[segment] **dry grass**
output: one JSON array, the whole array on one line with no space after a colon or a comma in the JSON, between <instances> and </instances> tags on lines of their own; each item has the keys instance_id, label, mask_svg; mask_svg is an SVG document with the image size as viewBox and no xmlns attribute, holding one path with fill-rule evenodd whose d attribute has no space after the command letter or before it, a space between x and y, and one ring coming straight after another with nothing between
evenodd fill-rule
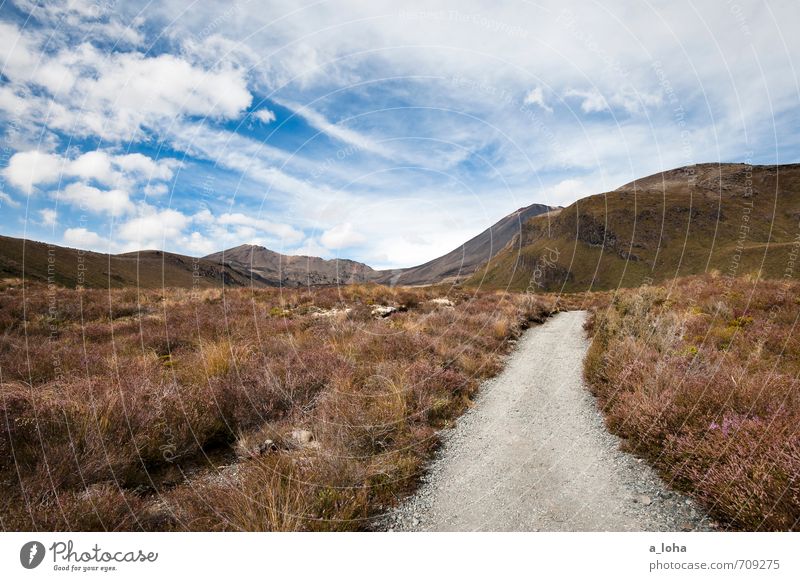
<instances>
[{"instance_id":1,"label":"dry grass","mask_svg":"<svg viewBox=\"0 0 800 581\"><path fill-rule=\"evenodd\" d=\"M497 372L509 343L530 322L543 320L553 308L551 300L517 295L450 292L455 308L440 307L428 300L445 295L441 289L394 289L373 285L314 290L244 289L220 291L65 290L10 282L0 289L0 422L0 526L6 530L356 530L368 529L374 517L412 489L437 443L437 433L466 409L480 381ZM379 320L371 316L372 305L404 306L407 310Z\"/></svg>"},{"instance_id":2,"label":"dry grass","mask_svg":"<svg viewBox=\"0 0 800 581\"><path fill-rule=\"evenodd\" d=\"M589 326L595 337L585 364L586 378L601 401L611 430L624 437L629 449L651 460L669 481L696 496L715 517L734 530L799 530L800 526L800 388L800 340L795 328L800 314L800 284L777 281L760 281L704 276L677 280L670 288L651 287L619 293L606 310L598 310Z\"/></svg>"}]
</instances>

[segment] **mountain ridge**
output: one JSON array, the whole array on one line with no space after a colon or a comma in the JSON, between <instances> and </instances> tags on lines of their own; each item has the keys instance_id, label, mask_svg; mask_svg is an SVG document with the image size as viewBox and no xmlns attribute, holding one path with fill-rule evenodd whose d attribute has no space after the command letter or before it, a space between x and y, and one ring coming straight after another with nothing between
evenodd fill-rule
<instances>
[{"instance_id":1,"label":"mountain ridge","mask_svg":"<svg viewBox=\"0 0 800 581\"><path fill-rule=\"evenodd\" d=\"M800 241L800 164L758 166L737 164L701 164L672 169L635 180L614 190L581 198L546 221L536 216L524 223L519 235L517 252L502 251L465 283L517 290L575 292L637 286L715 270L731 276L751 275L779 279L791 263L791 251Z\"/></svg>"}]
</instances>

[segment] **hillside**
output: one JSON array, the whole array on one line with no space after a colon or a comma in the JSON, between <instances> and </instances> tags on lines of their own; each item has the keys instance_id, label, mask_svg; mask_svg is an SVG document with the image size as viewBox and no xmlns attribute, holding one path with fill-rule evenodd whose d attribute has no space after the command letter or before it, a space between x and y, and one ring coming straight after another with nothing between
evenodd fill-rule
<instances>
[{"instance_id":1,"label":"hillside","mask_svg":"<svg viewBox=\"0 0 800 581\"><path fill-rule=\"evenodd\" d=\"M402 269L379 271L374 281L385 284L400 285L425 285L467 278L475 272L478 267L484 264L509 244L520 231L524 223L531 218L555 209L541 204L533 204L513 212L454 250L440 257L418 266Z\"/></svg>"},{"instance_id":2,"label":"hillside","mask_svg":"<svg viewBox=\"0 0 800 581\"><path fill-rule=\"evenodd\" d=\"M374 275L375 271L365 264L345 259L332 259L328 260L317 257L284 255L260 246L246 244L206 256L204 260L220 265L224 264L247 276L249 272L254 279L277 286L300 286L359 283L369 281Z\"/></svg>"},{"instance_id":3,"label":"hillside","mask_svg":"<svg viewBox=\"0 0 800 581\"><path fill-rule=\"evenodd\" d=\"M0 278L22 278L26 280L48 282L71 288L82 286L89 288L121 288L126 287L159 288L165 287L204 288L227 286L243 286L252 284L250 278L232 269L210 261L162 251L145 251L113 255L75 249L15 238L0 236Z\"/></svg>"},{"instance_id":4,"label":"hillside","mask_svg":"<svg viewBox=\"0 0 800 581\"><path fill-rule=\"evenodd\" d=\"M742 164L703 164L680 168L646 177L609 192L584 198L558 212L530 219L523 225L517 239L470 278L468 284L533 291L567 291L600 290L633 286L716 270L727 276L758 274L766 278L779 278L793 268L800 231L800 164L776 166L750 166Z\"/></svg>"}]
</instances>

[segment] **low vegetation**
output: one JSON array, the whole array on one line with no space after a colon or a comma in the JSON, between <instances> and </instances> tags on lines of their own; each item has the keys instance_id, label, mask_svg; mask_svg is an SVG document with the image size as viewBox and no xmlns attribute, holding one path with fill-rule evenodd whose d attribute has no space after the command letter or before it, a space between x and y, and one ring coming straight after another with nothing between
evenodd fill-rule
<instances>
[{"instance_id":1,"label":"low vegetation","mask_svg":"<svg viewBox=\"0 0 800 581\"><path fill-rule=\"evenodd\" d=\"M440 289L394 289L373 285L306 290L70 290L7 280L0 285L0 422L0 527L11 530L368 530L374 517L412 489L437 443L437 433L467 408L479 382L497 372L513 338L529 323L542 321L554 307L550 301L520 294L450 292L446 301ZM390 314L374 312L379 305L398 309Z\"/></svg>"},{"instance_id":2,"label":"low vegetation","mask_svg":"<svg viewBox=\"0 0 800 581\"><path fill-rule=\"evenodd\" d=\"M626 448L650 460L673 485L694 495L726 528L748 530L800 530L800 517L800 340L796 328L800 314L800 283L708 276L679 279L668 287L647 287L619 292L606 309L599 308L589 324L595 339L585 362L585 375L605 411L609 429L625 438Z\"/></svg>"},{"instance_id":3,"label":"low vegetation","mask_svg":"<svg viewBox=\"0 0 800 581\"><path fill-rule=\"evenodd\" d=\"M739 164L702 164L678 169L642 179L612 191L583 198L561 210L533 217L523 224L514 240L464 283L506 289L560 292L597 291L639 287L644 284L667 284L674 278L700 274L715 268L728 276L759 275L763 278L780 278L795 249L800 233L800 165L754 166Z\"/></svg>"}]
</instances>

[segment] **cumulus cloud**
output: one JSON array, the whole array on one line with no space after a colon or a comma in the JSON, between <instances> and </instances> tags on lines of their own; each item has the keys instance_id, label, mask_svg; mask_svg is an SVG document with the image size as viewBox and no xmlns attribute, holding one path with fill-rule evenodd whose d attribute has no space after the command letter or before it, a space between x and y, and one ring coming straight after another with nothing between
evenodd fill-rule
<instances>
[{"instance_id":1,"label":"cumulus cloud","mask_svg":"<svg viewBox=\"0 0 800 581\"><path fill-rule=\"evenodd\" d=\"M112 250L110 242L95 232L91 231L83 227L78 228L70 228L66 229L63 236L63 240L66 245L72 247L100 252L108 252Z\"/></svg>"},{"instance_id":2,"label":"cumulus cloud","mask_svg":"<svg viewBox=\"0 0 800 581\"><path fill-rule=\"evenodd\" d=\"M608 103L601 93L595 87L587 90L569 89L564 92L564 97L568 99L571 98L576 98L580 100L580 104L581 110L585 113L591 113L602 112L610 109Z\"/></svg>"},{"instance_id":3,"label":"cumulus cloud","mask_svg":"<svg viewBox=\"0 0 800 581\"><path fill-rule=\"evenodd\" d=\"M268 124L276 120L276 116L274 112L266 108L262 108L255 112L253 116L264 124Z\"/></svg>"},{"instance_id":4,"label":"cumulus cloud","mask_svg":"<svg viewBox=\"0 0 800 581\"><path fill-rule=\"evenodd\" d=\"M330 249L341 249L355 246L366 241L366 238L355 230L352 224L348 222L337 225L325 231L320 238L321 243L326 247Z\"/></svg>"},{"instance_id":5,"label":"cumulus cloud","mask_svg":"<svg viewBox=\"0 0 800 581\"><path fill-rule=\"evenodd\" d=\"M121 224L117 234L126 243L125 248L129 250L152 249L163 249L166 242L178 240L184 235L184 231L190 223L190 217L174 209L166 209L160 210L147 206L142 206L140 215Z\"/></svg>"},{"instance_id":6,"label":"cumulus cloud","mask_svg":"<svg viewBox=\"0 0 800 581\"><path fill-rule=\"evenodd\" d=\"M53 154L36 151L28 151L14 154L10 159L8 165L3 172L11 184L28 194L32 193L34 186L38 184L49 184L58 180L64 162L61 157Z\"/></svg>"},{"instance_id":7,"label":"cumulus cloud","mask_svg":"<svg viewBox=\"0 0 800 581\"><path fill-rule=\"evenodd\" d=\"M529 91L525 96L523 102L529 105L536 105L549 112L553 112L553 108L546 103L542 87L536 87Z\"/></svg>"},{"instance_id":8,"label":"cumulus cloud","mask_svg":"<svg viewBox=\"0 0 800 581\"><path fill-rule=\"evenodd\" d=\"M169 192L169 187L163 183L150 183L145 185L143 189L144 194L148 197L159 197L164 195Z\"/></svg>"},{"instance_id":9,"label":"cumulus cloud","mask_svg":"<svg viewBox=\"0 0 800 581\"><path fill-rule=\"evenodd\" d=\"M552 186L545 194L543 202L549 205L567 205L576 199L584 195L597 192L587 192L584 182L579 179L570 178L561 181Z\"/></svg>"},{"instance_id":10,"label":"cumulus cloud","mask_svg":"<svg viewBox=\"0 0 800 581\"><path fill-rule=\"evenodd\" d=\"M53 209L43 209L39 211L40 218L40 222L43 226L50 227L54 226L56 224L57 216L57 212Z\"/></svg>"},{"instance_id":11,"label":"cumulus cloud","mask_svg":"<svg viewBox=\"0 0 800 581\"><path fill-rule=\"evenodd\" d=\"M81 211L119 216L131 213L135 208L127 192L118 189L108 190L101 190L95 187L79 182L75 182L68 185L57 194L60 200L80 209Z\"/></svg>"},{"instance_id":12,"label":"cumulus cloud","mask_svg":"<svg viewBox=\"0 0 800 581\"><path fill-rule=\"evenodd\" d=\"M69 182L77 178L80 183L74 182L62 187L62 198L78 207L85 201L89 210L96 209L116 215L130 211L132 206L128 200L131 189L144 184L145 194L154 195L166 192L166 185L160 182L171 179L179 162L169 158L154 160L141 154L114 155L102 150L89 151L73 159L55 154L34 150L15 153L2 173L14 186L31 195L35 186L46 186L59 182ZM88 185L90 181L111 189L106 192Z\"/></svg>"},{"instance_id":13,"label":"cumulus cloud","mask_svg":"<svg viewBox=\"0 0 800 581\"><path fill-rule=\"evenodd\" d=\"M177 55L165 54L151 56L135 51L105 53L89 43L65 47L53 54L43 49L44 39L8 23L0 23L0 62L7 62L2 72L10 81L12 94L0 100L0 106L11 102L13 96L27 101L24 111L33 123L46 119L49 127L79 135L96 136L115 141L134 139L139 132L157 131L161 125L182 117L225 119L237 118L250 105L252 98L242 69L222 65L212 68L195 65ZM30 93L31 86L45 89L49 95L43 96ZM18 116L20 111L7 111Z\"/></svg>"},{"instance_id":14,"label":"cumulus cloud","mask_svg":"<svg viewBox=\"0 0 800 581\"><path fill-rule=\"evenodd\" d=\"M244 228L241 232L246 232L267 234L289 245L297 243L303 240L304 236L302 232L286 224L276 223L269 220L258 218L240 213L225 213L217 218L216 223L222 226L230 226Z\"/></svg>"}]
</instances>

